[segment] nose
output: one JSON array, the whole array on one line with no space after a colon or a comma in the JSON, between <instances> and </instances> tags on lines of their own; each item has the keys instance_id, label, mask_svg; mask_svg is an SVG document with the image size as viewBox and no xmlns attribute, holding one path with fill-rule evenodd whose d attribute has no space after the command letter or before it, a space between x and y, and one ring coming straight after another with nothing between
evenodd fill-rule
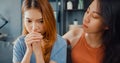
<instances>
[{"instance_id":1,"label":"nose","mask_svg":"<svg viewBox=\"0 0 120 63\"><path fill-rule=\"evenodd\" d=\"M89 12L86 16L85 21L85 23L90 23L90 19L91 15Z\"/></svg>"},{"instance_id":2,"label":"nose","mask_svg":"<svg viewBox=\"0 0 120 63\"><path fill-rule=\"evenodd\" d=\"M33 23L32 26L32 32L37 32L38 28L38 25L35 23Z\"/></svg>"}]
</instances>

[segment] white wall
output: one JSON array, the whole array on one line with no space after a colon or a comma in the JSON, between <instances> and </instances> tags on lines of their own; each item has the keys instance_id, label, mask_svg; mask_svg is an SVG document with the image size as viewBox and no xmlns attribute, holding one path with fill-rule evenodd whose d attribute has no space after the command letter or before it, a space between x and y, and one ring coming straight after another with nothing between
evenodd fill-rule
<instances>
[{"instance_id":1,"label":"white wall","mask_svg":"<svg viewBox=\"0 0 120 63\"><path fill-rule=\"evenodd\" d=\"M11 42L15 40L21 33L21 0L0 0L0 13L3 17L4 15L4 19L5 17L8 21L8 25L7 23L1 30L0 28L0 33L3 33L9 35L7 37L7 41Z\"/></svg>"}]
</instances>

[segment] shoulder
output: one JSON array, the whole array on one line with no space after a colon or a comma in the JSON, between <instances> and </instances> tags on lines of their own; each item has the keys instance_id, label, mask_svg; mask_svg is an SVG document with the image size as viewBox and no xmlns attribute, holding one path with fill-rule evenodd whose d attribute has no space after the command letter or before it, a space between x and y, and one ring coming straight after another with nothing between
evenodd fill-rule
<instances>
[{"instance_id":1,"label":"shoulder","mask_svg":"<svg viewBox=\"0 0 120 63\"><path fill-rule=\"evenodd\" d=\"M18 62L22 61L22 59L24 55L26 50L26 46L24 41L24 37L26 36L20 36L14 41L13 54L13 62Z\"/></svg>"},{"instance_id":2,"label":"shoulder","mask_svg":"<svg viewBox=\"0 0 120 63\"><path fill-rule=\"evenodd\" d=\"M68 48L67 47L67 45L66 40L61 37L63 36L57 35L57 38L54 44L52 49L52 53L53 55L58 53L60 50Z\"/></svg>"},{"instance_id":3,"label":"shoulder","mask_svg":"<svg viewBox=\"0 0 120 63\"><path fill-rule=\"evenodd\" d=\"M25 43L24 40L25 36L22 35L18 37L14 42L14 49L22 48L25 47Z\"/></svg>"},{"instance_id":4,"label":"shoulder","mask_svg":"<svg viewBox=\"0 0 120 63\"><path fill-rule=\"evenodd\" d=\"M59 45L63 46L67 45L66 40L63 38L61 37L63 36L57 35L57 39L56 40L55 45Z\"/></svg>"},{"instance_id":5,"label":"shoulder","mask_svg":"<svg viewBox=\"0 0 120 63\"><path fill-rule=\"evenodd\" d=\"M67 46L66 40L63 38L61 37L63 36L57 35L57 37L53 47L58 49L58 50L64 47L65 46Z\"/></svg>"},{"instance_id":6,"label":"shoulder","mask_svg":"<svg viewBox=\"0 0 120 63\"><path fill-rule=\"evenodd\" d=\"M20 41L20 43L24 42L24 40L25 36L23 35L19 36L14 42L14 44L19 43Z\"/></svg>"},{"instance_id":7,"label":"shoulder","mask_svg":"<svg viewBox=\"0 0 120 63\"><path fill-rule=\"evenodd\" d=\"M56 61L58 63L66 63L66 59L67 51L67 44L66 40L61 37L63 36L57 35L57 38L53 46L51 54L51 60Z\"/></svg>"},{"instance_id":8,"label":"shoulder","mask_svg":"<svg viewBox=\"0 0 120 63\"><path fill-rule=\"evenodd\" d=\"M81 28L76 28L78 29L74 29L67 32L67 33L63 35L63 38L67 40L68 44L69 42L72 47L76 44L83 33L83 29Z\"/></svg>"}]
</instances>

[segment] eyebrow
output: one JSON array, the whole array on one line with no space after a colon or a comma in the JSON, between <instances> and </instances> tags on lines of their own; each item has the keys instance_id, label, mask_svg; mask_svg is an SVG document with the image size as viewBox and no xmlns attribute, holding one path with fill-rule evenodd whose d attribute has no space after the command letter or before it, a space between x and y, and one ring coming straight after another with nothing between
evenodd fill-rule
<instances>
[{"instance_id":1,"label":"eyebrow","mask_svg":"<svg viewBox=\"0 0 120 63\"><path fill-rule=\"evenodd\" d=\"M99 12L95 11L92 12L95 13L99 15L101 15Z\"/></svg>"},{"instance_id":2,"label":"eyebrow","mask_svg":"<svg viewBox=\"0 0 120 63\"><path fill-rule=\"evenodd\" d=\"M92 12L95 13L99 15L101 15L99 12L95 11ZM90 7L87 8L90 10Z\"/></svg>"},{"instance_id":3,"label":"eyebrow","mask_svg":"<svg viewBox=\"0 0 120 63\"><path fill-rule=\"evenodd\" d=\"M35 19L38 20L43 20L43 18L38 18L40 19ZM27 18L25 19L31 20L33 19Z\"/></svg>"}]
</instances>

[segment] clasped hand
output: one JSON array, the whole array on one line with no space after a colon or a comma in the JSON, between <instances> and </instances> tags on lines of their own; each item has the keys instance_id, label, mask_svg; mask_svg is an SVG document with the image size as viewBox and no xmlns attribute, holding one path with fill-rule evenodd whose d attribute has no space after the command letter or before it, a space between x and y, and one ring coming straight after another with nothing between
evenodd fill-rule
<instances>
[{"instance_id":1,"label":"clasped hand","mask_svg":"<svg viewBox=\"0 0 120 63\"><path fill-rule=\"evenodd\" d=\"M27 52L31 52L30 53L34 52L36 54L41 54L42 53L42 49L41 49L43 41L43 37L41 33L32 32L32 33L27 34L25 38L25 43L27 48Z\"/></svg>"}]
</instances>

